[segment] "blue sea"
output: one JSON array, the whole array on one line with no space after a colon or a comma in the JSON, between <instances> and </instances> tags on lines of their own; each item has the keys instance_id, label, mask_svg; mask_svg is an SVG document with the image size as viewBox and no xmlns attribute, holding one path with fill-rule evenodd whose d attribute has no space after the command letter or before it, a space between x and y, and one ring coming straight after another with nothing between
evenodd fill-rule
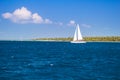
<instances>
[{"instance_id":1,"label":"blue sea","mask_svg":"<svg viewBox=\"0 0 120 80\"><path fill-rule=\"evenodd\" d=\"M0 41L0 80L120 80L120 43L118 42L89 42L85 44L72 44L69 42L58 42L30 41Z\"/></svg>"}]
</instances>

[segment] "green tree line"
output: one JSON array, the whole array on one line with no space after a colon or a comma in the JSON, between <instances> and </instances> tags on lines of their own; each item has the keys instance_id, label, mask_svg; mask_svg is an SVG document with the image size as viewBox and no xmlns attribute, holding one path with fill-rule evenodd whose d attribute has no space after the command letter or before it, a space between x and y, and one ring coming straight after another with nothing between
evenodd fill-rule
<instances>
[{"instance_id":1,"label":"green tree line","mask_svg":"<svg viewBox=\"0 0 120 80\"><path fill-rule=\"evenodd\" d=\"M82 38L86 41L120 41L120 36L109 36L105 37L84 37ZM50 40L63 41L72 41L74 39L72 37L69 37L65 38L37 38L32 40Z\"/></svg>"}]
</instances>

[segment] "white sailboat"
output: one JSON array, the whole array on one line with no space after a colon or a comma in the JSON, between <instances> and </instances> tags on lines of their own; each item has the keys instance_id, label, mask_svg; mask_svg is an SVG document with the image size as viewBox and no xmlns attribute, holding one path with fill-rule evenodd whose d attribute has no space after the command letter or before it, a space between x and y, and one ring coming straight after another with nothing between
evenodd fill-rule
<instances>
[{"instance_id":1,"label":"white sailboat","mask_svg":"<svg viewBox=\"0 0 120 80\"><path fill-rule=\"evenodd\" d=\"M74 35L73 41L70 42L72 43L86 43L83 39L83 38L80 31L79 24L77 24L76 29Z\"/></svg>"}]
</instances>

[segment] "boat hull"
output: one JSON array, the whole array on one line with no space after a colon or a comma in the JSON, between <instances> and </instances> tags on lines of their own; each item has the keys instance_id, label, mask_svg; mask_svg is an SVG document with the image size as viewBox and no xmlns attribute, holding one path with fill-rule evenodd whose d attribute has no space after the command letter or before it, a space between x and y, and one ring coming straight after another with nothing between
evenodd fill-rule
<instances>
[{"instance_id":1,"label":"boat hull","mask_svg":"<svg viewBox=\"0 0 120 80\"><path fill-rule=\"evenodd\" d=\"M87 43L84 41L71 41L71 43Z\"/></svg>"}]
</instances>

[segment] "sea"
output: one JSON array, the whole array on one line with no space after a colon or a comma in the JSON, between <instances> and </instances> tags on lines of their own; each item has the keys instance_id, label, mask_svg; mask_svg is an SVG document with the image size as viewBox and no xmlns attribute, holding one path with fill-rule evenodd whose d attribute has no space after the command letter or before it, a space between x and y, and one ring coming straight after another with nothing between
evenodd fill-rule
<instances>
[{"instance_id":1,"label":"sea","mask_svg":"<svg viewBox=\"0 0 120 80\"><path fill-rule=\"evenodd\" d=\"M52 42L46 41L0 41L0 80L120 80L120 42L88 42L84 44L73 44L69 42L58 42L50 41Z\"/></svg>"}]
</instances>

